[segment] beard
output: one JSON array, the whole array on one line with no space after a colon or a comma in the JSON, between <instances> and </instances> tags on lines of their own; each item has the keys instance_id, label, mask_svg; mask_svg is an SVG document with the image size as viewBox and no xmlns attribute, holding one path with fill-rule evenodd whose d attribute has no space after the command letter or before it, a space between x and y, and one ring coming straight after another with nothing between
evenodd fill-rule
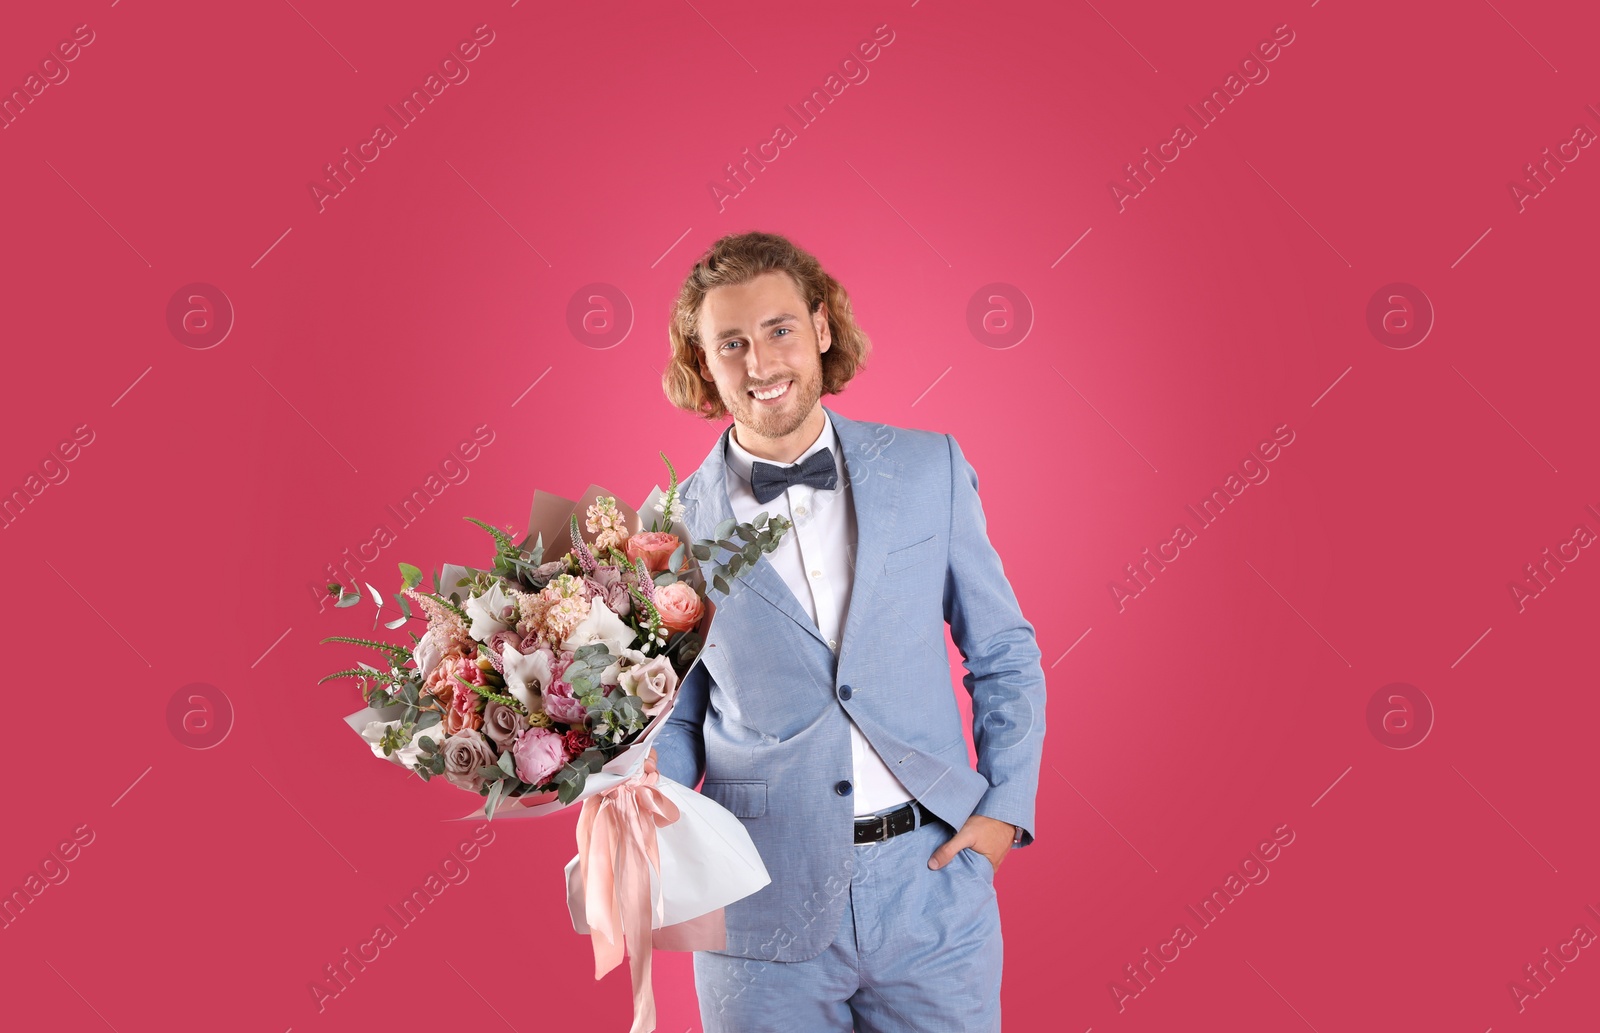
<instances>
[{"instance_id":1,"label":"beard","mask_svg":"<svg viewBox=\"0 0 1600 1033\"><path fill-rule=\"evenodd\" d=\"M729 408L736 422L748 426L757 433L767 438L779 438L796 430L804 421L820 398L822 391L822 378L819 364L809 371L796 371L786 378L792 380L788 396L781 407L773 408L759 403L741 388Z\"/></svg>"}]
</instances>

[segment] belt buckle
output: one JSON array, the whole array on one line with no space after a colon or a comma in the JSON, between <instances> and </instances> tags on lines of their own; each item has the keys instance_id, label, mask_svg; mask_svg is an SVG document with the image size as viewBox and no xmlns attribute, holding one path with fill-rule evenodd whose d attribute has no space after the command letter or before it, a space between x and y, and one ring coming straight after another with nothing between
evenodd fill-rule
<instances>
[{"instance_id":1,"label":"belt buckle","mask_svg":"<svg viewBox=\"0 0 1600 1033\"><path fill-rule=\"evenodd\" d=\"M890 815L886 813L880 816L881 830L877 842L886 841L890 836Z\"/></svg>"}]
</instances>

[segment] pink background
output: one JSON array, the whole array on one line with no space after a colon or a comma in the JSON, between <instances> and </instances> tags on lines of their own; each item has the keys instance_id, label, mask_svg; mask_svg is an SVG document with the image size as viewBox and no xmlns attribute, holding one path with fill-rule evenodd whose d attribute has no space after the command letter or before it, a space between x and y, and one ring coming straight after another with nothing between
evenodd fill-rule
<instances>
[{"instance_id":1,"label":"pink background","mask_svg":"<svg viewBox=\"0 0 1600 1033\"><path fill-rule=\"evenodd\" d=\"M991 535L1040 644L1051 691L1036 845L1012 855L998 877L1006 946L1004 1013L1017 1030L1572 1030L1600 1004L1600 951L1591 945L1518 1004L1510 984L1583 925L1600 934L1594 672L1600 559L1574 560L1520 608L1509 586L1600 517L1593 346L1600 149L1582 147L1521 210L1508 185L1584 125L1600 134L1599 21L1591 4L1308 2L963 4L433 4L255 3L12 5L0 37L0 88L17 89L79 24L94 38L0 133L6 217L5 375L0 488L39 492L5 517L8 633L15 646L0 887L20 887L76 828L94 838L0 934L0 984L18 1028L68 1030L625 1029L627 971L594 984L589 943L570 931L560 881L575 817L494 826L494 840L408 929L385 910L425 882L472 827L445 823L475 799L376 762L340 719L360 704L355 686L314 681L363 654L317 640L370 628L370 609L320 610L311 588L383 523L396 533L364 578L392 592L396 563L480 562L487 539L461 515L519 524L535 487L577 497L593 479L635 503L664 478L658 448L690 473L720 430L668 406L659 388L668 305L693 258L720 234L756 228L789 234L842 280L876 349L867 371L830 405L853 417L954 433L979 472ZM307 187L482 24L493 43L321 211ZM1283 824L1295 839L1208 929L1186 913ZM1394 282L1429 298L1433 321L1420 345L1368 321L1368 302ZM1278 428L1294 437L1210 527L1188 513ZM1189 113L1280 25L1293 39L1207 128ZM222 292L235 310L220 344L166 317L173 295L194 282ZM688 956L657 959L663 1032L699 1029ZM790 112L880 27L892 38L809 126ZM1182 521L1197 537L1124 608L1108 588ZM1120 208L1107 185L1183 121L1197 136ZM383 922L397 938L319 1009L309 987ZM1197 938L1119 1006L1109 985L1183 921ZM623 339L568 324L575 292L607 283ZM718 204L709 186L782 125L795 137ZM1412 685L1433 709L1426 739L1402 750L1404 714L1390 684ZM388 511L442 467L457 475L408 527ZM215 687L210 710L180 721L194 682ZM462 467L451 453L478 426L493 440Z\"/></svg>"}]
</instances>

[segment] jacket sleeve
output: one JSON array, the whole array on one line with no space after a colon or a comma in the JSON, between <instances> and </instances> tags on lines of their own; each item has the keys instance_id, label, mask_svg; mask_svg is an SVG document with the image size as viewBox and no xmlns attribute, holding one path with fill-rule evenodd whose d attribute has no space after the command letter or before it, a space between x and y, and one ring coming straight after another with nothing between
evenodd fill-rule
<instances>
[{"instance_id":1,"label":"jacket sleeve","mask_svg":"<svg viewBox=\"0 0 1600 1033\"><path fill-rule=\"evenodd\" d=\"M676 701L664 727L656 739L657 767L661 775L690 788L696 787L704 774L705 761L703 731L710 685L712 680L704 663L697 661L679 685Z\"/></svg>"},{"instance_id":2,"label":"jacket sleeve","mask_svg":"<svg viewBox=\"0 0 1600 1033\"><path fill-rule=\"evenodd\" d=\"M976 473L953 436L946 433L950 454L952 489L949 560L943 600L944 614L967 670L962 680L971 697L978 770L991 784L973 812L1013 824L1023 830L1022 845L1033 842L1035 804L1044 736L1045 682L1034 628L1023 616L999 556L988 539Z\"/></svg>"}]
</instances>

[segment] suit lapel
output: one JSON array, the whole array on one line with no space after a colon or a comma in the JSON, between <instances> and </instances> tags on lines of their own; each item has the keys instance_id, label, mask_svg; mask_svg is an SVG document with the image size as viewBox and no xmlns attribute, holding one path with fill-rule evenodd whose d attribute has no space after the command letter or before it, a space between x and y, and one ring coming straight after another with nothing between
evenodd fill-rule
<instances>
[{"instance_id":1,"label":"suit lapel","mask_svg":"<svg viewBox=\"0 0 1600 1033\"><path fill-rule=\"evenodd\" d=\"M887 447L894 435L886 425L847 419L829 410L843 452L857 527L850 599L841 635L840 656L869 633L874 614L882 615L877 603L877 584L897 522L900 504L907 493L900 463Z\"/></svg>"},{"instance_id":2,"label":"suit lapel","mask_svg":"<svg viewBox=\"0 0 1600 1033\"><path fill-rule=\"evenodd\" d=\"M831 420L843 457L857 528L851 600L842 632L841 653L859 636L876 589L876 576L882 567L901 497L900 465L884 447L888 443L873 433L873 427L841 416L824 406L825 415ZM725 446L732 424L723 432L697 471L682 484L686 526L694 539L709 539L718 524L734 517L726 490ZM798 625L825 646L827 642L781 575L767 562L759 562L734 581L735 596L740 584L749 588L794 620Z\"/></svg>"}]
</instances>

